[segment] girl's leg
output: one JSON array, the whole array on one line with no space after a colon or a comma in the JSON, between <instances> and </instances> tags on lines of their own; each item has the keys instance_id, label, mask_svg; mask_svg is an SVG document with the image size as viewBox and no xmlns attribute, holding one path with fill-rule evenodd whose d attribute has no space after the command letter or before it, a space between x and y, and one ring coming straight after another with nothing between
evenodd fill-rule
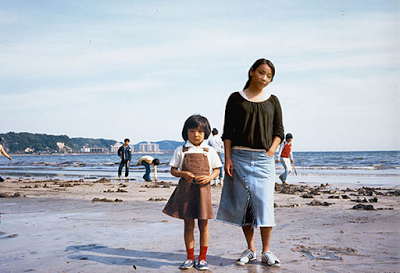
<instances>
[{"instance_id":1,"label":"girl's leg","mask_svg":"<svg viewBox=\"0 0 400 273\"><path fill-rule=\"evenodd\" d=\"M198 221L200 234L200 250L199 261L203 260L206 261L207 259L207 255L208 243L210 239L210 234L208 231L208 220L203 220L199 219Z\"/></svg>"},{"instance_id":2,"label":"girl's leg","mask_svg":"<svg viewBox=\"0 0 400 273\"><path fill-rule=\"evenodd\" d=\"M269 249L271 239L272 231L272 227L262 227L260 228L260 232L261 234L263 247L262 252L268 251Z\"/></svg>"},{"instance_id":3,"label":"girl's leg","mask_svg":"<svg viewBox=\"0 0 400 273\"><path fill-rule=\"evenodd\" d=\"M187 259L195 260L194 253L194 231L195 223L193 219L185 219L184 222L184 237L187 254Z\"/></svg>"},{"instance_id":4,"label":"girl's leg","mask_svg":"<svg viewBox=\"0 0 400 273\"><path fill-rule=\"evenodd\" d=\"M251 226L243 226L242 229L246 239L248 247L248 249L252 250L254 252L256 251L254 241L254 228Z\"/></svg>"}]
</instances>

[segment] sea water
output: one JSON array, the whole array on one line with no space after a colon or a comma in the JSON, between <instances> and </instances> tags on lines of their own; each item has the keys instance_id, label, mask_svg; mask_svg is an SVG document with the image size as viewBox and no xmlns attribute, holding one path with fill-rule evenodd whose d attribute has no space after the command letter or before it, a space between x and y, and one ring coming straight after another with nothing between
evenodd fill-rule
<instances>
[{"instance_id":1,"label":"sea water","mask_svg":"<svg viewBox=\"0 0 400 273\"><path fill-rule=\"evenodd\" d=\"M341 183L394 186L400 185L400 151L378 151L368 152L294 152L294 162L298 175L292 173L289 177L289 183ZM67 154L65 155L25 155L13 156L13 160L9 161L3 157L0 158L0 176L5 177L33 177L69 179L81 179L116 178L120 159L116 154ZM159 180L175 181L179 180L169 173L170 168L168 164L172 156L171 152L161 154L147 154L159 159L161 163L157 168ZM130 178L134 178L138 181L143 181L144 166L134 166L144 154L133 153L130 165ZM282 164L276 163L277 176L283 172Z\"/></svg>"}]
</instances>

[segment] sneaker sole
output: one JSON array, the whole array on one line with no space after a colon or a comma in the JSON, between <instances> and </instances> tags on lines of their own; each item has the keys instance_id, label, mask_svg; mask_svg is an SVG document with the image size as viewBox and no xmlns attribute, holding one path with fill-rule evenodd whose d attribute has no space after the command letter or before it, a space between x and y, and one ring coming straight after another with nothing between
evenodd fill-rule
<instances>
[{"instance_id":1,"label":"sneaker sole","mask_svg":"<svg viewBox=\"0 0 400 273\"><path fill-rule=\"evenodd\" d=\"M262 259L262 263L264 263L268 265L268 266L275 267L279 267L282 265L280 263L276 263L271 265L270 264L269 265L267 261L263 260Z\"/></svg>"},{"instance_id":2,"label":"sneaker sole","mask_svg":"<svg viewBox=\"0 0 400 273\"><path fill-rule=\"evenodd\" d=\"M253 261L257 260L258 259L254 258L252 259L248 262L246 263L238 261L236 261L236 265L243 266Z\"/></svg>"}]
</instances>

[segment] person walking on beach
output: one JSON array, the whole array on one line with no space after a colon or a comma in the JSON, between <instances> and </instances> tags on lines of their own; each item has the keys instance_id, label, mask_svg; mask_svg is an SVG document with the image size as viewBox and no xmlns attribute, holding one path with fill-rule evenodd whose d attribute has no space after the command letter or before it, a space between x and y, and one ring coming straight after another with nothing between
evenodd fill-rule
<instances>
[{"instance_id":1,"label":"person walking on beach","mask_svg":"<svg viewBox=\"0 0 400 273\"><path fill-rule=\"evenodd\" d=\"M145 167L146 171L144 175L143 174L143 179L147 182L151 182L150 171L150 165L153 165L154 177L154 181L158 181L157 176L157 164L158 166L160 162L159 159L151 157L152 156L143 156L141 158L136 165L137 166L142 165Z\"/></svg>"},{"instance_id":2,"label":"person walking on beach","mask_svg":"<svg viewBox=\"0 0 400 273\"><path fill-rule=\"evenodd\" d=\"M121 159L121 161L119 165L118 174L118 178L122 177L121 176L123 167L125 166L125 177L127 178L129 174L129 165L131 158L131 150L129 146L130 141L127 137L124 141L124 145L119 148L118 150L118 154Z\"/></svg>"},{"instance_id":3,"label":"person walking on beach","mask_svg":"<svg viewBox=\"0 0 400 273\"><path fill-rule=\"evenodd\" d=\"M261 261L271 266L280 266L280 261L270 250L270 245L272 229L275 225L274 213L275 162L274 153L284 137L284 129L282 121L282 111L278 98L274 95L266 93L265 89L273 80L275 73L275 68L271 61L264 59L259 59L253 64L248 73L248 80L243 90L231 94L226 104L223 136L222 136L225 146L225 177L217 216L217 220L241 226L247 243L247 248L236 261L236 265L244 265L256 259L256 251L254 241L254 228L259 226L262 239L262 254Z\"/></svg>"},{"instance_id":4,"label":"person walking on beach","mask_svg":"<svg viewBox=\"0 0 400 273\"><path fill-rule=\"evenodd\" d=\"M199 270L208 270L207 255L209 238L208 223L208 219L214 218L213 210L211 200L211 189L210 182L219 175L219 169L222 164L215 150L203 140L209 137L211 129L208 121L205 117L198 115L193 115L188 118L185 123L182 132L182 136L185 141L184 145L177 148L170 162L171 170L171 174L176 177L180 177L178 185L172 194L168 202L163 210L167 215L184 220L184 238L187 254L187 258L179 268L183 270L192 268L194 266ZM200 253L196 263L194 252L194 237L195 219L198 219L198 225L200 233Z\"/></svg>"},{"instance_id":5,"label":"person walking on beach","mask_svg":"<svg viewBox=\"0 0 400 273\"><path fill-rule=\"evenodd\" d=\"M6 152L3 147L1 143L2 140L0 136L0 156L3 155L9 159L9 160L13 160L12 159ZM0 175L0 182L4 182L4 180Z\"/></svg>"},{"instance_id":6,"label":"person walking on beach","mask_svg":"<svg viewBox=\"0 0 400 273\"><path fill-rule=\"evenodd\" d=\"M213 128L212 133L212 137L209 139L208 144L215 149L217 153L221 160L222 162L222 154L224 151L224 145L222 140L220 136L219 138L218 132L219 133L217 129L215 128ZM216 179L215 181L215 185L218 185L218 181L219 179L219 184L222 185L223 185L223 167L220 168L220 173L218 177L218 180Z\"/></svg>"},{"instance_id":7,"label":"person walking on beach","mask_svg":"<svg viewBox=\"0 0 400 273\"><path fill-rule=\"evenodd\" d=\"M288 177L291 172L291 164L295 163L294 162L293 160L292 147L292 141L293 137L291 133L287 133L289 134L286 134L286 140L282 142L279 148L278 153L278 158L275 163L279 163L280 161L283 166L285 171L279 176L279 178L282 182L283 184L287 183ZM280 158L282 160L279 160L279 156Z\"/></svg>"}]
</instances>

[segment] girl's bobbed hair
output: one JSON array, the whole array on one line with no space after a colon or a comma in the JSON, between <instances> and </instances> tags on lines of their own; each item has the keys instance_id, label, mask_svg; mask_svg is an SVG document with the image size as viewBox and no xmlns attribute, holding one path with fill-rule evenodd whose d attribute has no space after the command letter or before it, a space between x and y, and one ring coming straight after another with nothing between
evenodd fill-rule
<instances>
[{"instance_id":1,"label":"girl's bobbed hair","mask_svg":"<svg viewBox=\"0 0 400 273\"><path fill-rule=\"evenodd\" d=\"M247 89L250 85L252 77L251 78L250 72L251 70L255 71L260 65L265 64L271 69L272 73L272 77L271 81L272 83L275 73L275 68L272 62L266 59L262 58L260 59L259 59L253 64L249 70L248 75L248 80L245 85L243 89L243 90Z\"/></svg>"},{"instance_id":2,"label":"girl's bobbed hair","mask_svg":"<svg viewBox=\"0 0 400 273\"><path fill-rule=\"evenodd\" d=\"M200 127L200 128L204 130L204 134L205 134L204 138L207 140L211 132L211 127L207 119L207 118L204 117L200 115L191 115L185 122L182 132L182 136L185 141L189 140L188 139L188 130L191 129L196 129Z\"/></svg>"}]
</instances>

